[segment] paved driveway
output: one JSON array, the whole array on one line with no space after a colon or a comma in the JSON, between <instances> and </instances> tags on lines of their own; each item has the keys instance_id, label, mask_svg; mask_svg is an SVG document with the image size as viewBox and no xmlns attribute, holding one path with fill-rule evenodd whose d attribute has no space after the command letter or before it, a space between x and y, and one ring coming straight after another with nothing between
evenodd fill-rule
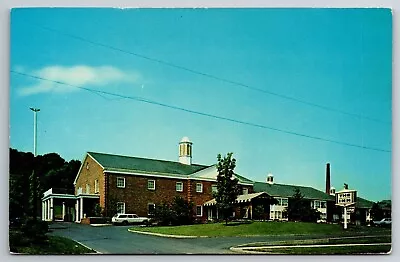
<instances>
[{"instance_id":1,"label":"paved driveway","mask_svg":"<svg viewBox=\"0 0 400 262\"><path fill-rule=\"evenodd\" d=\"M166 238L162 237L132 233L127 231L130 226L112 226L96 227L72 223L56 223L51 226L53 229L51 234L67 237L75 240L104 254L237 254L229 250L230 247L242 244L257 242L277 241L281 240L300 239L321 238L324 236L289 236L291 235L275 236L245 237L223 237L205 238L183 239Z\"/></svg>"}]
</instances>

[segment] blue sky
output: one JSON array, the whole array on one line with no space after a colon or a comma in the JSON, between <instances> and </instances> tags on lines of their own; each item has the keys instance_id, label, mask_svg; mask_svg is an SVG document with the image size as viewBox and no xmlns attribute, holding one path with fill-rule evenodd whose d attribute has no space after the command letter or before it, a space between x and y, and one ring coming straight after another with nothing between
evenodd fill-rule
<instances>
[{"instance_id":1,"label":"blue sky","mask_svg":"<svg viewBox=\"0 0 400 262\"><path fill-rule=\"evenodd\" d=\"M391 150L392 56L392 18L390 9L101 9L38 8L34 9L14 9L11 14L11 70L88 88L130 96L136 96L192 110L313 136L362 146ZM170 160L178 160L178 142L185 135L193 141L193 163L214 164L218 153L233 152L237 160L237 172L255 181L265 181L267 174L272 173L277 183L308 185L325 191L325 164L331 162L331 184L340 190L345 182L361 196L374 201L391 198L391 153L346 146L211 118L140 102L86 91L10 73L10 146L22 151L33 151L33 115L29 108L33 106L41 109L38 118L38 153L58 152L65 159L82 159L86 151L93 151ZM272 92L328 107L382 121L378 122L330 111L281 98L165 65L77 39L77 37L103 44Z\"/></svg>"}]
</instances>

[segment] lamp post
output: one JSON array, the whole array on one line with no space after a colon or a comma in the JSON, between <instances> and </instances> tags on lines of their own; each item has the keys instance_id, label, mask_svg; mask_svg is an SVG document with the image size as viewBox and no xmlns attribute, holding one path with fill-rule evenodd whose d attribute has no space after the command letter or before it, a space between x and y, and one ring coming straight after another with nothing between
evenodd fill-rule
<instances>
[{"instance_id":1,"label":"lamp post","mask_svg":"<svg viewBox=\"0 0 400 262\"><path fill-rule=\"evenodd\" d=\"M37 177L35 173L36 162L37 150L37 114L40 110L41 109L33 108L31 106L30 111L31 109L34 113L34 145L33 154L34 152L33 167L32 174L30 178L30 182L31 200L32 214L34 221L36 221L37 213L37 201L38 187L37 189L38 184Z\"/></svg>"},{"instance_id":2,"label":"lamp post","mask_svg":"<svg viewBox=\"0 0 400 262\"><path fill-rule=\"evenodd\" d=\"M37 114L40 110L41 109L33 108L31 106L30 111L31 109L34 113L34 153L33 151L35 158L37 154Z\"/></svg>"}]
</instances>

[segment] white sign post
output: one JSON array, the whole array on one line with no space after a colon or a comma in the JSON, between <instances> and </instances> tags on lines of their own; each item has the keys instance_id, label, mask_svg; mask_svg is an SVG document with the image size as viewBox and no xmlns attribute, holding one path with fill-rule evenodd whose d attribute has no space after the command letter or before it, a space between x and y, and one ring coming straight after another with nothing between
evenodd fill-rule
<instances>
[{"instance_id":1,"label":"white sign post","mask_svg":"<svg viewBox=\"0 0 400 262\"><path fill-rule=\"evenodd\" d=\"M344 229L347 229L347 222L348 224L347 218L348 208L350 208L349 213L352 213L354 208L354 204L356 203L357 194L357 190L349 190L346 184L345 189L339 192L336 192L336 205L341 206L344 208Z\"/></svg>"}]
</instances>

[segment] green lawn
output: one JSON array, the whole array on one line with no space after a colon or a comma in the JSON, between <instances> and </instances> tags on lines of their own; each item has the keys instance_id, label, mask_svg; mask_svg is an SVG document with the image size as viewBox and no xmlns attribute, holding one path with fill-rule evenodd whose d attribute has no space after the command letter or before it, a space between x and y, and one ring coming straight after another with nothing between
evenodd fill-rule
<instances>
[{"instance_id":1,"label":"green lawn","mask_svg":"<svg viewBox=\"0 0 400 262\"><path fill-rule=\"evenodd\" d=\"M132 230L173 235L200 236L218 237L216 236L246 236L269 235L305 234L337 235L340 234L353 234L356 232L366 230L372 232L379 232L383 229L375 228L369 228L365 227L356 229L350 229L345 232L340 225L332 224L322 224L299 222L255 222L247 224L239 224L229 223L227 226L223 223L215 223L180 226L148 227L132 228Z\"/></svg>"},{"instance_id":2,"label":"green lawn","mask_svg":"<svg viewBox=\"0 0 400 262\"><path fill-rule=\"evenodd\" d=\"M22 242L25 244L15 246L10 243L10 251L14 253L22 254L37 255L63 255L61 254L70 255L85 254L94 253L94 251L85 247L70 239L62 237L54 236L48 236L48 241L40 244L38 243Z\"/></svg>"}]
</instances>

